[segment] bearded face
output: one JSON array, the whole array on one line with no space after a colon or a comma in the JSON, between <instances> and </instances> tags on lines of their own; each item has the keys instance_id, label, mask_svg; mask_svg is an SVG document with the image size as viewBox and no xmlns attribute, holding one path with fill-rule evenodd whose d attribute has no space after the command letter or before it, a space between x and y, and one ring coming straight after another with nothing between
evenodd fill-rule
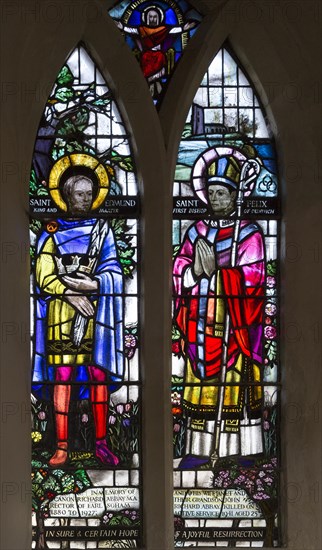
<instances>
[{"instance_id":1,"label":"bearded face","mask_svg":"<svg viewBox=\"0 0 322 550\"><path fill-rule=\"evenodd\" d=\"M147 22L147 26L150 27L154 28L159 26L160 24L160 15L157 10L151 9L147 14L147 19L146 17Z\"/></svg>"}]
</instances>

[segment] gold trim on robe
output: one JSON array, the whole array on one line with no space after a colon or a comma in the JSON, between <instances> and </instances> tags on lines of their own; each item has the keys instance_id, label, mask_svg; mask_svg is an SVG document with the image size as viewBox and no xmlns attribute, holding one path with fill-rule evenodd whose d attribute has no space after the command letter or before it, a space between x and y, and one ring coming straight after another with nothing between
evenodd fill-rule
<instances>
[{"instance_id":1,"label":"gold trim on robe","mask_svg":"<svg viewBox=\"0 0 322 550\"><path fill-rule=\"evenodd\" d=\"M226 379L226 384L232 384L225 387L223 413L223 418L235 419L242 418L244 405L247 404L252 414L260 410L263 390L260 384L260 370L259 366L249 360L241 354L239 354L235 365L227 370ZM187 359L183 404L184 409L190 414L197 417L206 417L210 419L215 419L217 412L218 399L220 387L220 376L202 381L194 375L190 360ZM246 382L251 382L256 385L245 386Z\"/></svg>"}]
</instances>

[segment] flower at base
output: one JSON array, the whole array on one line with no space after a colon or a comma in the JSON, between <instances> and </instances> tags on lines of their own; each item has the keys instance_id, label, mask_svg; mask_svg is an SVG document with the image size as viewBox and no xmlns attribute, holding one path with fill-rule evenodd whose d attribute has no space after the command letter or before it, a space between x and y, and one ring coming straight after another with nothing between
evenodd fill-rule
<instances>
[{"instance_id":1,"label":"flower at base","mask_svg":"<svg viewBox=\"0 0 322 550\"><path fill-rule=\"evenodd\" d=\"M135 336L131 334L125 334L124 340L125 346L125 352L128 358L132 358L135 352L137 345L137 340Z\"/></svg>"},{"instance_id":2,"label":"flower at base","mask_svg":"<svg viewBox=\"0 0 322 550\"><path fill-rule=\"evenodd\" d=\"M176 433L178 433L180 430L180 424L176 423L175 423L173 427L173 431Z\"/></svg>"},{"instance_id":3,"label":"flower at base","mask_svg":"<svg viewBox=\"0 0 322 550\"><path fill-rule=\"evenodd\" d=\"M118 414L122 415L124 411L124 406L123 404L119 404L116 406L116 410Z\"/></svg>"},{"instance_id":4,"label":"flower at base","mask_svg":"<svg viewBox=\"0 0 322 550\"><path fill-rule=\"evenodd\" d=\"M265 500L270 499L270 496L263 492L259 492L252 497L256 500Z\"/></svg>"},{"instance_id":5,"label":"flower at base","mask_svg":"<svg viewBox=\"0 0 322 550\"><path fill-rule=\"evenodd\" d=\"M277 310L276 305L270 302L268 304L267 302L265 309L265 313L270 316L271 316L275 315Z\"/></svg>"},{"instance_id":6,"label":"flower at base","mask_svg":"<svg viewBox=\"0 0 322 550\"><path fill-rule=\"evenodd\" d=\"M276 285L276 281L275 277L271 276L268 276L266 281L267 283L267 287L272 288Z\"/></svg>"},{"instance_id":7,"label":"flower at base","mask_svg":"<svg viewBox=\"0 0 322 550\"><path fill-rule=\"evenodd\" d=\"M273 339L275 338L277 333L275 327L274 327L270 325L268 326L266 326L264 330L264 334L267 339Z\"/></svg>"},{"instance_id":8,"label":"flower at base","mask_svg":"<svg viewBox=\"0 0 322 550\"><path fill-rule=\"evenodd\" d=\"M114 415L110 415L112 416L109 416L108 421L109 424L111 425L115 424L116 420L116 417Z\"/></svg>"},{"instance_id":9,"label":"flower at base","mask_svg":"<svg viewBox=\"0 0 322 550\"><path fill-rule=\"evenodd\" d=\"M173 405L180 405L181 401L181 397L180 393L176 392L172 392L171 395L171 401Z\"/></svg>"},{"instance_id":10,"label":"flower at base","mask_svg":"<svg viewBox=\"0 0 322 550\"><path fill-rule=\"evenodd\" d=\"M81 422L85 424L88 423L89 418L88 415L89 414L84 413L83 415L82 413Z\"/></svg>"},{"instance_id":11,"label":"flower at base","mask_svg":"<svg viewBox=\"0 0 322 550\"><path fill-rule=\"evenodd\" d=\"M42 435L41 433L37 431L33 431L31 434L32 441L36 443L37 443L42 439Z\"/></svg>"},{"instance_id":12,"label":"flower at base","mask_svg":"<svg viewBox=\"0 0 322 550\"><path fill-rule=\"evenodd\" d=\"M128 418L124 418L122 421L123 426L125 427L129 427L131 423L131 420Z\"/></svg>"},{"instance_id":13,"label":"flower at base","mask_svg":"<svg viewBox=\"0 0 322 550\"><path fill-rule=\"evenodd\" d=\"M172 353L177 354L181 353L180 352L180 345L178 340L172 343Z\"/></svg>"},{"instance_id":14,"label":"flower at base","mask_svg":"<svg viewBox=\"0 0 322 550\"><path fill-rule=\"evenodd\" d=\"M40 411L38 414L38 418L41 420L45 420L46 418L46 413L44 411Z\"/></svg>"}]
</instances>

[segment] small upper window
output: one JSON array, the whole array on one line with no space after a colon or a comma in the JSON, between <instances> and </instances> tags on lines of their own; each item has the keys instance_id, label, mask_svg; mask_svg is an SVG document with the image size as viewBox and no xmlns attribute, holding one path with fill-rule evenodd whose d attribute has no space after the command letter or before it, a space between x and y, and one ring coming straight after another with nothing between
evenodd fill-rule
<instances>
[{"instance_id":1,"label":"small upper window","mask_svg":"<svg viewBox=\"0 0 322 550\"><path fill-rule=\"evenodd\" d=\"M202 18L201 14L185 0L160 0L156 1L138 0L125 0L116 4L109 13L125 36L126 41L139 61L142 72L148 84L155 104L159 106L163 97L165 88L172 74L174 69L182 54L185 47L195 31Z\"/></svg>"}]
</instances>

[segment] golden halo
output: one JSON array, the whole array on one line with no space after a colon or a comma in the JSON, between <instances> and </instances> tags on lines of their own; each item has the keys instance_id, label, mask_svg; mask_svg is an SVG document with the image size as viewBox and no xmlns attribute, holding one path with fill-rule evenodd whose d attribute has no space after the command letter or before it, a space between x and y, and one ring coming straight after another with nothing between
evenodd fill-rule
<instances>
[{"instance_id":1,"label":"golden halo","mask_svg":"<svg viewBox=\"0 0 322 550\"><path fill-rule=\"evenodd\" d=\"M108 193L109 187L109 177L105 168L96 158L90 155L81 153L65 155L55 163L50 173L49 180L49 192L53 201L62 211L67 212L67 205L62 195L61 182L62 178L67 170L74 167L80 168L83 167L88 170L92 171L98 183L98 193L91 207L91 211L97 208L103 203Z\"/></svg>"}]
</instances>

